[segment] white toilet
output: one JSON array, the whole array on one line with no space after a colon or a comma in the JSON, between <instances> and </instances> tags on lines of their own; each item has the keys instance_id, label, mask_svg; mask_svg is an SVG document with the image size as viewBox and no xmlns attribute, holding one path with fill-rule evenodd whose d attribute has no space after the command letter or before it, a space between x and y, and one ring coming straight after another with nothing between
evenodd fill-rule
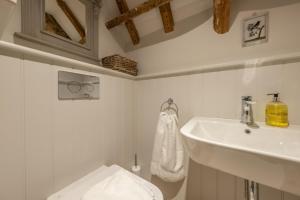
<instances>
[{"instance_id":1,"label":"white toilet","mask_svg":"<svg viewBox=\"0 0 300 200\"><path fill-rule=\"evenodd\" d=\"M91 173L73 183L60 191L50 196L47 200L82 200L83 196L92 188L99 183L112 176L121 170L121 172L125 170L119 166L115 165L113 165L109 167L103 166ZM149 192L152 197L153 200L163 200L163 196L162 193L156 186L149 182L133 174L130 174L136 181L139 184ZM131 187L130 185L127 187Z\"/></svg>"}]
</instances>

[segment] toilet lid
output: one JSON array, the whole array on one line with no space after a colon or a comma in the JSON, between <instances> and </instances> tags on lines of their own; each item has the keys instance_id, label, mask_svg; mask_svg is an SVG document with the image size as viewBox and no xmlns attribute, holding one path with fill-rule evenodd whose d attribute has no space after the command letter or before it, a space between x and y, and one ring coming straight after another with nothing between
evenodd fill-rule
<instances>
[{"instance_id":1,"label":"toilet lid","mask_svg":"<svg viewBox=\"0 0 300 200\"><path fill-rule=\"evenodd\" d=\"M98 183L104 180L108 177L111 176L120 170L126 170L116 165L113 165L109 167L103 166L71 184L60 191L54 194L47 198L47 200L81 200L84 195L85 194L94 186ZM153 196L155 200L163 200L163 196L161 192L156 186L149 182L131 173L132 176L142 185L146 188L153 193Z\"/></svg>"},{"instance_id":2,"label":"toilet lid","mask_svg":"<svg viewBox=\"0 0 300 200\"><path fill-rule=\"evenodd\" d=\"M131 200L155 200L154 192L148 187L141 183L141 181L137 179L129 172L122 169L115 173L111 176L91 187L89 191L88 191L83 195L82 200L97 200L101 199L106 200L122 200L126 199Z\"/></svg>"},{"instance_id":3,"label":"toilet lid","mask_svg":"<svg viewBox=\"0 0 300 200\"><path fill-rule=\"evenodd\" d=\"M153 194L154 199L157 200L163 200L163 196L161 191L154 185L152 183L148 182L143 179L142 179L144 186L148 188Z\"/></svg>"},{"instance_id":4,"label":"toilet lid","mask_svg":"<svg viewBox=\"0 0 300 200\"><path fill-rule=\"evenodd\" d=\"M152 195L153 196L153 200L163 200L163 195L159 188L153 184L138 176L130 172L129 172L134 179L145 188L145 190L149 191ZM109 168L114 169L114 173L115 173L120 170L124 170L124 169L117 165L113 165Z\"/></svg>"}]
</instances>

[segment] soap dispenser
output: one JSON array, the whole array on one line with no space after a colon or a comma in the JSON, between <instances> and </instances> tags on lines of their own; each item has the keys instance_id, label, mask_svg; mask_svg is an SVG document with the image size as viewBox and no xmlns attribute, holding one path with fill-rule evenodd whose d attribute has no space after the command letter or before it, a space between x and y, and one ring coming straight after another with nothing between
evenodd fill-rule
<instances>
[{"instance_id":1,"label":"soap dispenser","mask_svg":"<svg viewBox=\"0 0 300 200\"><path fill-rule=\"evenodd\" d=\"M268 94L269 96L273 96L273 101L268 103L266 106L266 113L265 111L266 119L266 124L271 126L282 127L287 127L289 126L288 117L288 106L282 102L279 101L279 93L271 93L273 94Z\"/></svg>"}]
</instances>

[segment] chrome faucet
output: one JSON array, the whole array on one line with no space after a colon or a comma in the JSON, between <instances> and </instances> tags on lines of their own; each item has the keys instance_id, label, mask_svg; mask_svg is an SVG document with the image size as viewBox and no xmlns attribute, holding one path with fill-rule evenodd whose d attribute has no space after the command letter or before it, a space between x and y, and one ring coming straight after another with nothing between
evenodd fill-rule
<instances>
[{"instance_id":1,"label":"chrome faucet","mask_svg":"<svg viewBox=\"0 0 300 200\"><path fill-rule=\"evenodd\" d=\"M258 128L258 125L255 123L253 114L253 110L252 105L256 103L257 102L252 101L252 96L242 96L242 104L241 119L241 123L245 123L246 124L250 127L254 128Z\"/></svg>"}]
</instances>

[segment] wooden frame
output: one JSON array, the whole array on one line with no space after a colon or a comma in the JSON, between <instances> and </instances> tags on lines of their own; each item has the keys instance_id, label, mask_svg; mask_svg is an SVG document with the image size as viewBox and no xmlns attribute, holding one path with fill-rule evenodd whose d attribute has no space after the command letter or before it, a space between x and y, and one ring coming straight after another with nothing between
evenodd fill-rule
<instances>
[{"instance_id":1,"label":"wooden frame","mask_svg":"<svg viewBox=\"0 0 300 200\"><path fill-rule=\"evenodd\" d=\"M80 0L86 7L86 21L87 27L86 38L86 42L83 44L73 41L45 30L44 31L45 23L45 0L22 0L21 3L22 8L22 13L21 17L22 23L21 33L15 33L15 39L16 43L33 48L64 56L67 57L94 64L99 64L98 53L98 16L100 8L100 0Z\"/></svg>"}]
</instances>

